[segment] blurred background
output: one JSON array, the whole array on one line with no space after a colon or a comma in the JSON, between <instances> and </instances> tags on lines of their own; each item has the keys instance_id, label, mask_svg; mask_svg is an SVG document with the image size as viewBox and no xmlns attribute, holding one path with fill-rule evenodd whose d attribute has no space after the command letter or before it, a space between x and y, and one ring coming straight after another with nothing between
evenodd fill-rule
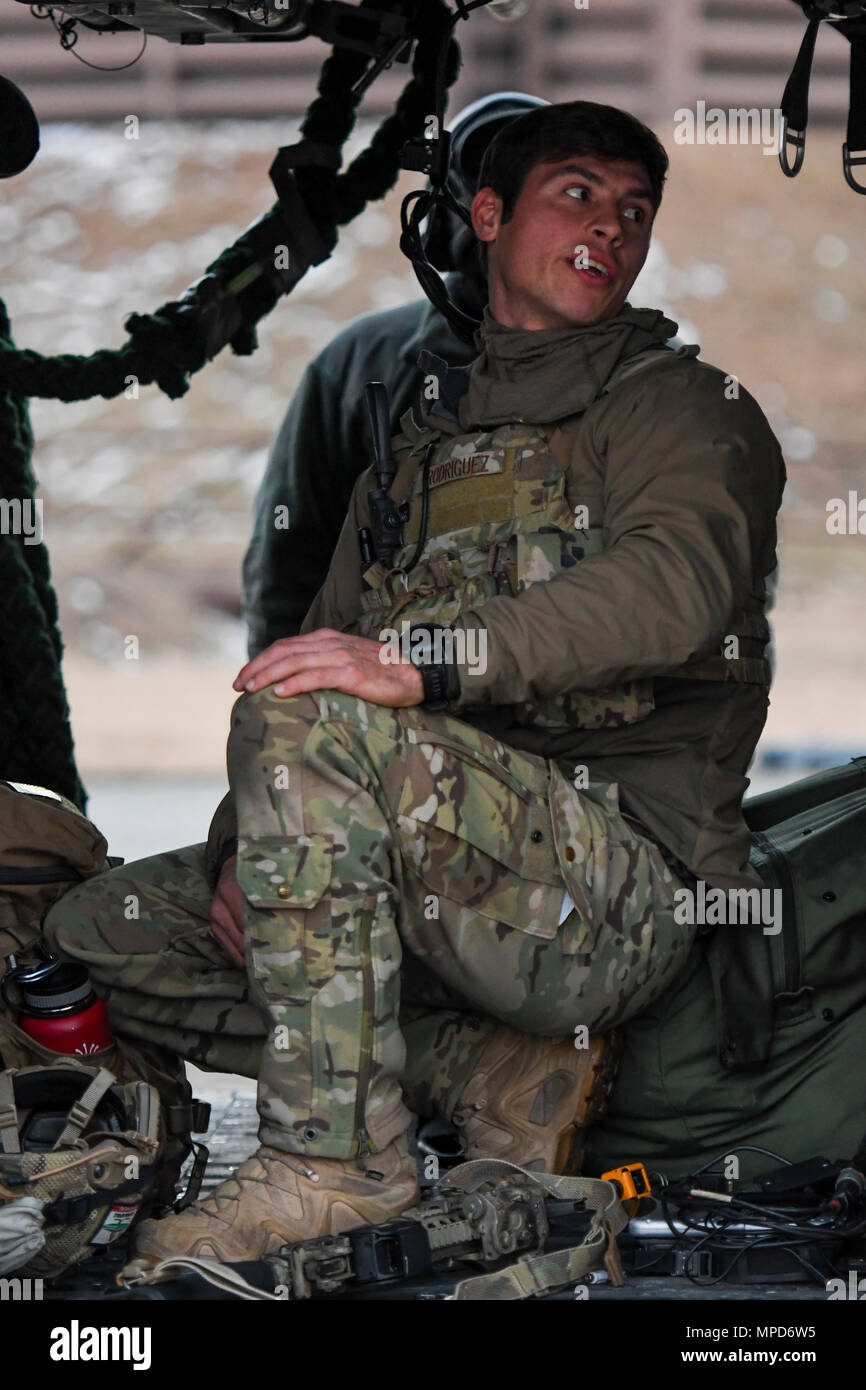
<instances>
[{"instance_id":1,"label":"blurred background","mask_svg":"<svg viewBox=\"0 0 866 1390\"><path fill-rule=\"evenodd\" d=\"M773 613L775 677L769 721L752 770L756 790L864 752L866 538L827 534L827 502L861 487L866 204L843 181L840 152L847 113L849 44L837 33L821 31L814 67L807 154L801 176L789 181L761 145L679 145L673 139L681 107L777 107L806 23L792 0L589 0L536 0L526 19L505 25L481 11L457 29L465 60L448 113L487 92L512 87L557 101L581 97L623 106L649 122L667 148L672 165L650 256L630 301L662 308L710 362L737 377L761 404L782 443L790 473L781 526L779 593ZM78 764L91 797L89 813L107 834L112 852L132 858L202 838L225 785L224 752L234 676L245 658L245 631L239 617L240 567L267 452L304 365L349 319L420 295L410 267L397 248L400 200L423 176L404 173L394 191L342 231L334 256L311 271L258 327L260 349L248 359L223 351L175 402L147 386L138 398L71 404L33 399L34 458L66 649L64 665ZM267 169L278 146L292 142L328 49L320 40L270 45L179 46L151 37L139 62L116 73L94 71L60 48L53 26L12 0L0 7L0 70L25 90L42 124L42 149L29 169L0 187L0 287L18 347L82 354L122 344L124 316L173 299L274 200ZM369 88L347 157L364 147L408 77L397 64ZM82 29L76 53L97 65L126 65L141 48L141 35L104 36ZM124 659L124 638L138 637L139 660ZM138 116L139 139L125 139L125 117Z\"/></svg>"}]
</instances>

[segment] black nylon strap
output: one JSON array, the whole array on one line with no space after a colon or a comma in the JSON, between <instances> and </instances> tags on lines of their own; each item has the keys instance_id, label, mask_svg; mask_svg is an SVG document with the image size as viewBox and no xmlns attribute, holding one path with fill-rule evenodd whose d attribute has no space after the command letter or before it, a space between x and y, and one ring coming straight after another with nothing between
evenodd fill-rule
<instances>
[{"instance_id":1,"label":"black nylon strap","mask_svg":"<svg viewBox=\"0 0 866 1390\"><path fill-rule=\"evenodd\" d=\"M858 32L851 40L852 45L850 73L850 103L847 130L847 141L851 149L860 150L866 149L866 20L858 22Z\"/></svg>"},{"instance_id":2,"label":"black nylon strap","mask_svg":"<svg viewBox=\"0 0 866 1390\"><path fill-rule=\"evenodd\" d=\"M816 39L821 20L821 15L812 11L792 70L785 87L781 104L783 119L783 132L779 158L784 173L789 177L794 177L802 166L805 150L805 133L808 122L808 94ZM796 151L793 166L788 163L788 144L793 145Z\"/></svg>"},{"instance_id":3,"label":"black nylon strap","mask_svg":"<svg viewBox=\"0 0 866 1390\"><path fill-rule=\"evenodd\" d=\"M786 84L781 104L783 114L794 129L801 132L805 130L808 122L808 98L810 78L816 40L822 17L818 14L813 14L809 19L793 68Z\"/></svg>"},{"instance_id":4,"label":"black nylon strap","mask_svg":"<svg viewBox=\"0 0 866 1390\"><path fill-rule=\"evenodd\" d=\"M866 17L837 22L834 26L847 36L851 44L849 83L850 96L846 140L843 146L843 173L850 187L860 194L866 194L866 185L862 185L855 180L851 171L853 166L866 164ZM857 158L852 154L857 151L864 152Z\"/></svg>"},{"instance_id":5,"label":"black nylon strap","mask_svg":"<svg viewBox=\"0 0 866 1390\"><path fill-rule=\"evenodd\" d=\"M79 882L83 879L81 872L71 866L54 866L23 868L4 867L0 869L0 884L15 885L24 885L59 882Z\"/></svg>"},{"instance_id":6,"label":"black nylon strap","mask_svg":"<svg viewBox=\"0 0 866 1390\"><path fill-rule=\"evenodd\" d=\"M827 4L819 6L811 0L799 0L808 22L792 71L786 84L781 103L783 122L779 159L782 170L789 177L794 177L802 167L805 151L805 134L808 122L808 95L816 39L820 24L825 21L844 35L851 44L849 83L849 107L846 140L842 147L843 170L846 181L853 190L866 195L866 185L857 182L852 171L855 167L866 165L866 15L861 14L845 19L832 19ZM793 165L789 159L789 147L795 151Z\"/></svg>"},{"instance_id":7,"label":"black nylon strap","mask_svg":"<svg viewBox=\"0 0 866 1390\"><path fill-rule=\"evenodd\" d=\"M183 1211L195 1201L199 1193L209 1157L209 1151L205 1144L190 1140L195 1157L190 1172L186 1189L173 1203L170 1210L176 1213Z\"/></svg>"},{"instance_id":8,"label":"black nylon strap","mask_svg":"<svg viewBox=\"0 0 866 1390\"><path fill-rule=\"evenodd\" d=\"M153 1169L151 1164L140 1166L138 1179L130 1179L112 1188L78 1196L61 1198L44 1206L45 1221L47 1225L66 1224L75 1224L85 1219L91 1211L101 1206L110 1206L128 1196L141 1195L146 1191Z\"/></svg>"}]
</instances>

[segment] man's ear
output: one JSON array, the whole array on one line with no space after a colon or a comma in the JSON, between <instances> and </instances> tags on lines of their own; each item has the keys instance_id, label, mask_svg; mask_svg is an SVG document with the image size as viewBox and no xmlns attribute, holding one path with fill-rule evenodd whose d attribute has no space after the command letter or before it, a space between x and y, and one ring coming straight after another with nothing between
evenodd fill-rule
<instances>
[{"instance_id":1,"label":"man's ear","mask_svg":"<svg viewBox=\"0 0 866 1390\"><path fill-rule=\"evenodd\" d=\"M501 216L503 203L501 198L491 187L487 186L478 190L473 199L471 206L471 218L474 231L480 240L488 243L495 240L501 224Z\"/></svg>"}]
</instances>

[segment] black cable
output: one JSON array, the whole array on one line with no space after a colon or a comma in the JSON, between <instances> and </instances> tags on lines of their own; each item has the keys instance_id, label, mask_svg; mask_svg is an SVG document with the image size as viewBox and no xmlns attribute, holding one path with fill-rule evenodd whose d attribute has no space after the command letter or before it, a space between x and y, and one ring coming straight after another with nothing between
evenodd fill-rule
<instances>
[{"instance_id":1,"label":"black cable","mask_svg":"<svg viewBox=\"0 0 866 1390\"><path fill-rule=\"evenodd\" d=\"M784 1220L822 1214L825 1210L825 1203L810 1207L793 1207L789 1208L765 1206L751 1201L739 1195L733 1195L731 1202L731 1209L746 1208L748 1213L766 1214Z\"/></svg>"},{"instance_id":2,"label":"black cable","mask_svg":"<svg viewBox=\"0 0 866 1390\"><path fill-rule=\"evenodd\" d=\"M789 1239L801 1236L821 1240L839 1240L838 1228L834 1230L819 1227L807 1226L795 1220L770 1216L757 1207L748 1204L750 1209L742 1214L733 1209L726 1217L728 1224L737 1224L737 1220L743 1221L750 1220L754 1223L759 1222L769 1230L780 1234ZM693 1223L695 1229L704 1229L699 1223Z\"/></svg>"},{"instance_id":3,"label":"black cable","mask_svg":"<svg viewBox=\"0 0 866 1390\"><path fill-rule=\"evenodd\" d=\"M714 1245L723 1247L729 1242L723 1225L709 1230L683 1213L680 1217L680 1224L697 1231L702 1238L697 1241L687 1240L684 1232L677 1232L670 1221L663 1197L662 1205L665 1218L675 1238L669 1251L664 1251L653 1264L657 1263L667 1254L682 1253L689 1258L708 1246L714 1254ZM697 1286L706 1287L724 1280L743 1253L765 1239L765 1235L759 1231L737 1242L734 1256L720 1275L709 1278L701 1278L690 1271L686 1262L683 1272L686 1278ZM724 1219L724 1213L719 1213L717 1218L711 1212L709 1219Z\"/></svg>"},{"instance_id":4,"label":"black cable","mask_svg":"<svg viewBox=\"0 0 866 1390\"><path fill-rule=\"evenodd\" d=\"M399 248L407 257L426 296L446 319L456 334L472 345L481 322L466 314L451 301L445 282L426 257L420 233L420 224L439 202L458 214L471 230L471 219L462 206L446 188L437 191L424 189L410 191L404 198L400 209L401 229ZM413 211L409 213L408 208L413 204Z\"/></svg>"},{"instance_id":5,"label":"black cable","mask_svg":"<svg viewBox=\"0 0 866 1390\"><path fill-rule=\"evenodd\" d=\"M676 1247L673 1243L670 1248L663 1248L659 1254L652 1260L645 1264L631 1268L629 1272L636 1274L643 1274L648 1270L655 1268L662 1260L675 1251ZM640 1252L640 1246L638 1246L635 1252L637 1256Z\"/></svg>"},{"instance_id":6,"label":"black cable","mask_svg":"<svg viewBox=\"0 0 866 1390\"><path fill-rule=\"evenodd\" d=\"M445 69L453 29L460 18L466 19L471 11L489 2L489 0L457 0L457 12L444 27L437 55L434 86L435 112L438 148L432 172L432 188L412 191L404 197L400 208L401 231L399 248L407 257L424 292L459 337L473 345L480 321L466 314L451 301L445 283L427 258L420 234L421 223L437 204L442 204L460 217L472 231L471 216L446 186L447 168L447 142L443 143L445 100ZM425 544L428 520L429 468L432 449L429 445L422 464L422 511L416 548L405 569L408 573L417 563Z\"/></svg>"},{"instance_id":7,"label":"black cable","mask_svg":"<svg viewBox=\"0 0 866 1390\"><path fill-rule=\"evenodd\" d=\"M690 1281L698 1286L706 1287L724 1281L741 1258L751 1252L757 1250L781 1249L791 1254L819 1282L824 1283L828 1274L819 1272L795 1246L813 1243L817 1232L812 1228L797 1233L785 1232L784 1239L772 1238L772 1233L754 1232L737 1239L739 1232L720 1229L704 1230L699 1223L686 1219L685 1224L702 1234L701 1240L685 1242L682 1233L672 1247L672 1251L681 1250L691 1255L706 1247L721 1256L726 1249L733 1249L733 1255L720 1273L712 1278L702 1278L692 1273L686 1265L683 1272ZM836 1267L827 1259L827 1268L832 1273L837 1272ZM837 1231L834 1235L835 1243L839 1243L842 1238Z\"/></svg>"},{"instance_id":8,"label":"black cable","mask_svg":"<svg viewBox=\"0 0 866 1390\"><path fill-rule=\"evenodd\" d=\"M422 479L422 510L419 531L419 537L413 557L404 568L404 572L408 574L415 566L422 552L425 543L428 517L428 480L430 460L435 447L435 440L427 446L422 465L423 474Z\"/></svg>"},{"instance_id":9,"label":"black cable","mask_svg":"<svg viewBox=\"0 0 866 1390\"><path fill-rule=\"evenodd\" d=\"M466 314L451 300L445 283L427 258L420 234L420 223L439 204L457 214L472 231L471 217L446 186L448 142L444 133L445 87L445 66L455 24L491 0L457 0L457 11L444 26L436 61L434 88L434 98L437 135L430 189L415 190L406 195L401 205L401 233L399 248L410 261L417 279L425 294L461 339L473 346L481 321Z\"/></svg>"},{"instance_id":10,"label":"black cable","mask_svg":"<svg viewBox=\"0 0 866 1390\"><path fill-rule=\"evenodd\" d=\"M755 1234L752 1239L743 1241L721 1273L711 1279L700 1279L685 1270L686 1275L695 1284L706 1287L726 1280L736 1265L744 1256L755 1250L783 1249L791 1255L821 1283L825 1282L827 1275L821 1273L797 1250L795 1244L778 1241L770 1241L760 1234ZM832 1272L835 1268L828 1262L828 1267Z\"/></svg>"},{"instance_id":11,"label":"black cable","mask_svg":"<svg viewBox=\"0 0 866 1390\"><path fill-rule=\"evenodd\" d=\"M866 1219L853 1223L814 1226L802 1218L828 1211L828 1205L785 1208L764 1208L743 1198L734 1197L730 1202L720 1201L717 1209L710 1207L699 1215L680 1205L682 1198L668 1188L659 1193L661 1212L673 1237L670 1247L636 1269L634 1273L644 1273L654 1268L669 1255L682 1253L687 1257L683 1270L685 1277L698 1287L707 1287L726 1280L739 1260L753 1251L784 1250L817 1282L824 1283L830 1274L839 1274L837 1267L826 1254L826 1269L824 1273L802 1252L802 1247L831 1243L838 1246L851 1240L862 1228L866 1229ZM689 1267L690 1258L707 1248L721 1259L729 1251L732 1255L718 1275L708 1278L694 1274ZM739 1229L746 1219L767 1229L749 1232ZM699 1239L690 1239L687 1232L695 1232ZM675 1203L678 1208L674 1219L671 1210Z\"/></svg>"},{"instance_id":12,"label":"black cable","mask_svg":"<svg viewBox=\"0 0 866 1390\"><path fill-rule=\"evenodd\" d=\"M755 1204L743 1202L742 1205L748 1209L743 1214L743 1219L762 1220L770 1229L781 1230L783 1234L796 1233L808 1234L810 1238L825 1240L838 1239L845 1228L835 1224L828 1224L821 1226L812 1225L799 1219L801 1213L783 1214L765 1214L764 1210Z\"/></svg>"},{"instance_id":13,"label":"black cable","mask_svg":"<svg viewBox=\"0 0 866 1390\"><path fill-rule=\"evenodd\" d=\"M789 1247L781 1246L790 1254L806 1269L814 1276L817 1282L825 1285L828 1275L819 1271L793 1246ZM841 1277L841 1273L838 1267L827 1261L828 1266L831 1276Z\"/></svg>"},{"instance_id":14,"label":"black cable","mask_svg":"<svg viewBox=\"0 0 866 1390\"><path fill-rule=\"evenodd\" d=\"M668 1208L668 1202L672 1200L666 1188L660 1192L660 1202L663 1216L671 1232L675 1239L681 1238L682 1233L677 1231L671 1218Z\"/></svg>"},{"instance_id":15,"label":"black cable","mask_svg":"<svg viewBox=\"0 0 866 1390\"><path fill-rule=\"evenodd\" d=\"M736 1153L747 1152L754 1152L773 1159L788 1166L793 1166L792 1160L759 1146L749 1145L738 1145L719 1154L703 1166L692 1173L681 1179L677 1180L678 1183L685 1182L707 1171L713 1164L721 1161Z\"/></svg>"},{"instance_id":16,"label":"black cable","mask_svg":"<svg viewBox=\"0 0 866 1390\"><path fill-rule=\"evenodd\" d=\"M697 1215L689 1211L688 1206L680 1206L676 1218L689 1229L704 1232L707 1228L707 1222L718 1223L713 1226L714 1230L722 1231L726 1225L739 1224L746 1220L746 1212L740 1216L732 1212L728 1203L724 1203L724 1209L712 1209L705 1214ZM763 1224L772 1229L772 1223L761 1214ZM669 1227L674 1234L678 1234L669 1218L667 1218ZM790 1228L786 1227L783 1233L790 1234Z\"/></svg>"},{"instance_id":17,"label":"black cable","mask_svg":"<svg viewBox=\"0 0 866 1390\"><path fill-rule=\"evenodd\" d=\"M107 32L102 26L90 24L79 16L67 18L61 21L56 20L53 6L31 5L29 10L35 19L50 19L59 39L62 48L83 64L94 70L108 72L122 71L131 67L139 62L145 51L148 41L148 34L146 30L142 30L142 44L137 54L127 63L111 66L96 64L82 57L75 49L79 37L77 27L80 22L87 28L98 33ZM128 32L134 32L134 26L126 26Z\"/></svg>"},{"instance_id":18,"label":"black cable","mask_svg":"<svg viewBox=\"0 0 866 1390\"><path fill-rule=\"evenodd\" d=\"M836 1242L850 1239L859 1234L861 1226L866 1228L866 1220L851 1225L835 1223L818 1226L802 1221L803 1210L766 1209L742 1199L735 1199L730 1203L724 1202L724 1209L698 1216L688 1211L687 1207L679 1207L676 1219L688 1229L703 1232L707 1231L707 1221L722 1223L712 1228L720 1235L725 1236L724 1227L736 1225L749 1220L753 1223L760 1222L768 1231L782 1235L786 1241L797 1239L822 1242ZM673 1235L678 1238L682 1233L676 1231L667 1208L673 1199L665 1192L661 1197L662 1212Z\"/></svg>"},{"instance_id":19,"label":"black cable","mask_svg":"<svg viewBox=\"0 0 866 1390\"><path fill-rule=\"evenodd\" d=\"M714 1285L725 1280L737 1263L742 1257L745 1249L740 1249L735 1252L733 1257L725 1267L720 1274L711 1278L701 1279L694 1275L686 1268L684 1272L689 1280L696 1285L706 1287Z\"/></svg>"},{"instance_id":20,"label":"black cable","mask_svg":"<svg viewBox=\"0 0 866 1390\"><path fill-rule=\"evenodd\" d=\"M755 1152L787 1166L793 1166L790 1159L759 1146L743 1145L722 1153L659 1193L662 1214L674 1239L672 1251L687 1250L691 1256L708 1247L721 1256L725 1250L733 1250L732 1257L717 1276L707 1280L692 1274L687 1263L683 1271L694 1285L706 1287L726 1280L739 1260L755 1250L783 1249L817 1282L824 1283L827 1278L803 1252L802 1247L846 1243L866 1232L866 1216L852 1222L831 1220L822 1225L813 1224L814 1218L833 1213L828 1202L806 1206L762 1205L739 1194L725 1194L714 1204L712 1194L706 1198L707 1209L699 1215L688 1208L688 1188L698 1184L700 1176L733 1153ZM733 1228L746 1223L765 1227L763 1231L748 1233ZM830 1272L838 1272L829 1257L822 1255ZM686 1231L694 1231L699 1237L698 1241L687 1240ZM676 1217L672 1218L672 1206L677 1206ZM673 1219L685 1230L678 1231Z\"/></svg>"}]
</instances>

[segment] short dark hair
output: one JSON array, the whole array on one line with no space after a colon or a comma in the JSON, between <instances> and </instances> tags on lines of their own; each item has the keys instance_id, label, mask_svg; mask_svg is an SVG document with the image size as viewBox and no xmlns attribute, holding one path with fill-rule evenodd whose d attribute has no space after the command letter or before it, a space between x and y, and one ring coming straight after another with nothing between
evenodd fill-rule
<instances>
[{"instance_id":1,"label":"short dark hair","mask_svg":"<svg viewBox=\"0 0 866 1390\"><path fill-rule=\"evenodd\" d=\"M591 155L603 159L632 161L644 166L656 211L659 206L669 162L664 148L651 130L634 116L614 106L579 100L540 107L511 120L496 134L484 153L476 189L490 186L503 202L502 222L509 221L528 174L539 163L563 161L573 155ZM488 247L482 241L482 257Z\"/></svg>"}]
</instances>

